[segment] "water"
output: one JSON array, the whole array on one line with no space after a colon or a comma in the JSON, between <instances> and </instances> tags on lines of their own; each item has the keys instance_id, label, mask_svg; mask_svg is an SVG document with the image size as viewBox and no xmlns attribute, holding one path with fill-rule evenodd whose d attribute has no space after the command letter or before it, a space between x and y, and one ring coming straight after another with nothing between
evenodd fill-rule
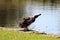
<instances>
[{"instance_id":1,"label":"water","mask_svg":"<svg viewBox=\"0 0 60 40\"><path fill-rule=\"evenodd\" d=\"M42 0L40 1L30 1L26 2L24 9L25 11L25 17L37 15L35 14L41 14L39 13L43 14L37 18L35 22L30 25L29 28L30 29L40 32L44 32L48 34L50 33L55 34L60 34L60 5L59 1L55 2L57 3L52 6L50 5L52 4L49 0L46 4L45 2L45 5L44 5Z\"/></svg>"}]
</instances>

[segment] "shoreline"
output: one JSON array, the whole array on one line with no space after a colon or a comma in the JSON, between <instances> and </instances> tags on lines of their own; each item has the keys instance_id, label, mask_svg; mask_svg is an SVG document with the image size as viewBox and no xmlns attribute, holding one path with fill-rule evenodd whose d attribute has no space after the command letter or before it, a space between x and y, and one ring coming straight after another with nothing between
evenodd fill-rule
<instances>
[{"instance_id":1,"label":"shoreline","mask_svg":"<svg viewBox=\"0 0 60 40\"><path fill-rule=\"evenodd\" d=\"M28 34L34 33L38 35L42 34L42 36L46 36L51 37L60 38L60 34L49 34L42 32L32 31L34 30L30 31L24 31L23 32L24 28L10 28L0 27L0 31L1 30L7 31L5 30L10 31L16 31L24 33L30 33Z\"/></svg>"}]
</instances>

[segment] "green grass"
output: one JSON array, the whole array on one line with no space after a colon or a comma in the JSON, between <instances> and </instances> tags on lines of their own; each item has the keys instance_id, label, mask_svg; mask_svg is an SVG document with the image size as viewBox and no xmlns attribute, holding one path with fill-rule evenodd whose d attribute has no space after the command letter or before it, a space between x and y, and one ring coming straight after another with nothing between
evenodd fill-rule
<instances>
[{"instance_id":1,"label":"green grass","mask_svg":"<svg viewBox=\"0 0 60 40\"><path fill-rule=\"evenodd\" d=\"M24 33L16 31L8 31L4 30L6 31L0 30L0 40L60 40L60 38L48 37L49 36L44 36L40 35L42 34L38 35L34 33L28 34L30 33Z\"/></svg>"}]
</instances>

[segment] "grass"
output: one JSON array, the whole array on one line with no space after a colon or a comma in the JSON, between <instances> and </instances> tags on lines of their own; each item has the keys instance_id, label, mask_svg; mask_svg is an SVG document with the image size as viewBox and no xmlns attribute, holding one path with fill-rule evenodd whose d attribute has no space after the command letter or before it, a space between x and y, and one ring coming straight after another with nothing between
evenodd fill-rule
<instances>
[{"instance_id":1,"label":"grass","mask_svg":"<svg viewBox=\"0 0 60 40\"><path fill-rule=\"evenodd\" d=\"M47 36L43 36L40 34L38 35L34 33L28 34L30 33L26 33L15 31L5 31L7 30L3 31L5 30L0 30L0 40L60 40L60 38L49 37Z\"/></svg>"}]
</instances>

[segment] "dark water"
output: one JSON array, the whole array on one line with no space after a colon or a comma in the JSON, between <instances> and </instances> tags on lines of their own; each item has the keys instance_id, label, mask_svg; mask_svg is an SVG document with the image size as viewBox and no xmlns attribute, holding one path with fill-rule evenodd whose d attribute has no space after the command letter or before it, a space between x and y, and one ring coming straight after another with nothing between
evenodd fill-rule
<instances>
[{"instance_id":1,"label":"dark water","mask_svg":"<svg viewBox=\"0 0 60 40\"><path fill-rule=\"evenodd\" d=\"M37 15L35 14L41 14L39 13L43 14L37 18L35 22L30 25L29 28L30 29L40 32L50 33L55 34L60 34L60 5L59 1L58 1L51 3L51 1L50 0L44 3L42 0L41 1L37 0L39 1L27 1L24 8L25 12L25 16L24 14L25 17Z\"/></svg>"}]
</instances>

